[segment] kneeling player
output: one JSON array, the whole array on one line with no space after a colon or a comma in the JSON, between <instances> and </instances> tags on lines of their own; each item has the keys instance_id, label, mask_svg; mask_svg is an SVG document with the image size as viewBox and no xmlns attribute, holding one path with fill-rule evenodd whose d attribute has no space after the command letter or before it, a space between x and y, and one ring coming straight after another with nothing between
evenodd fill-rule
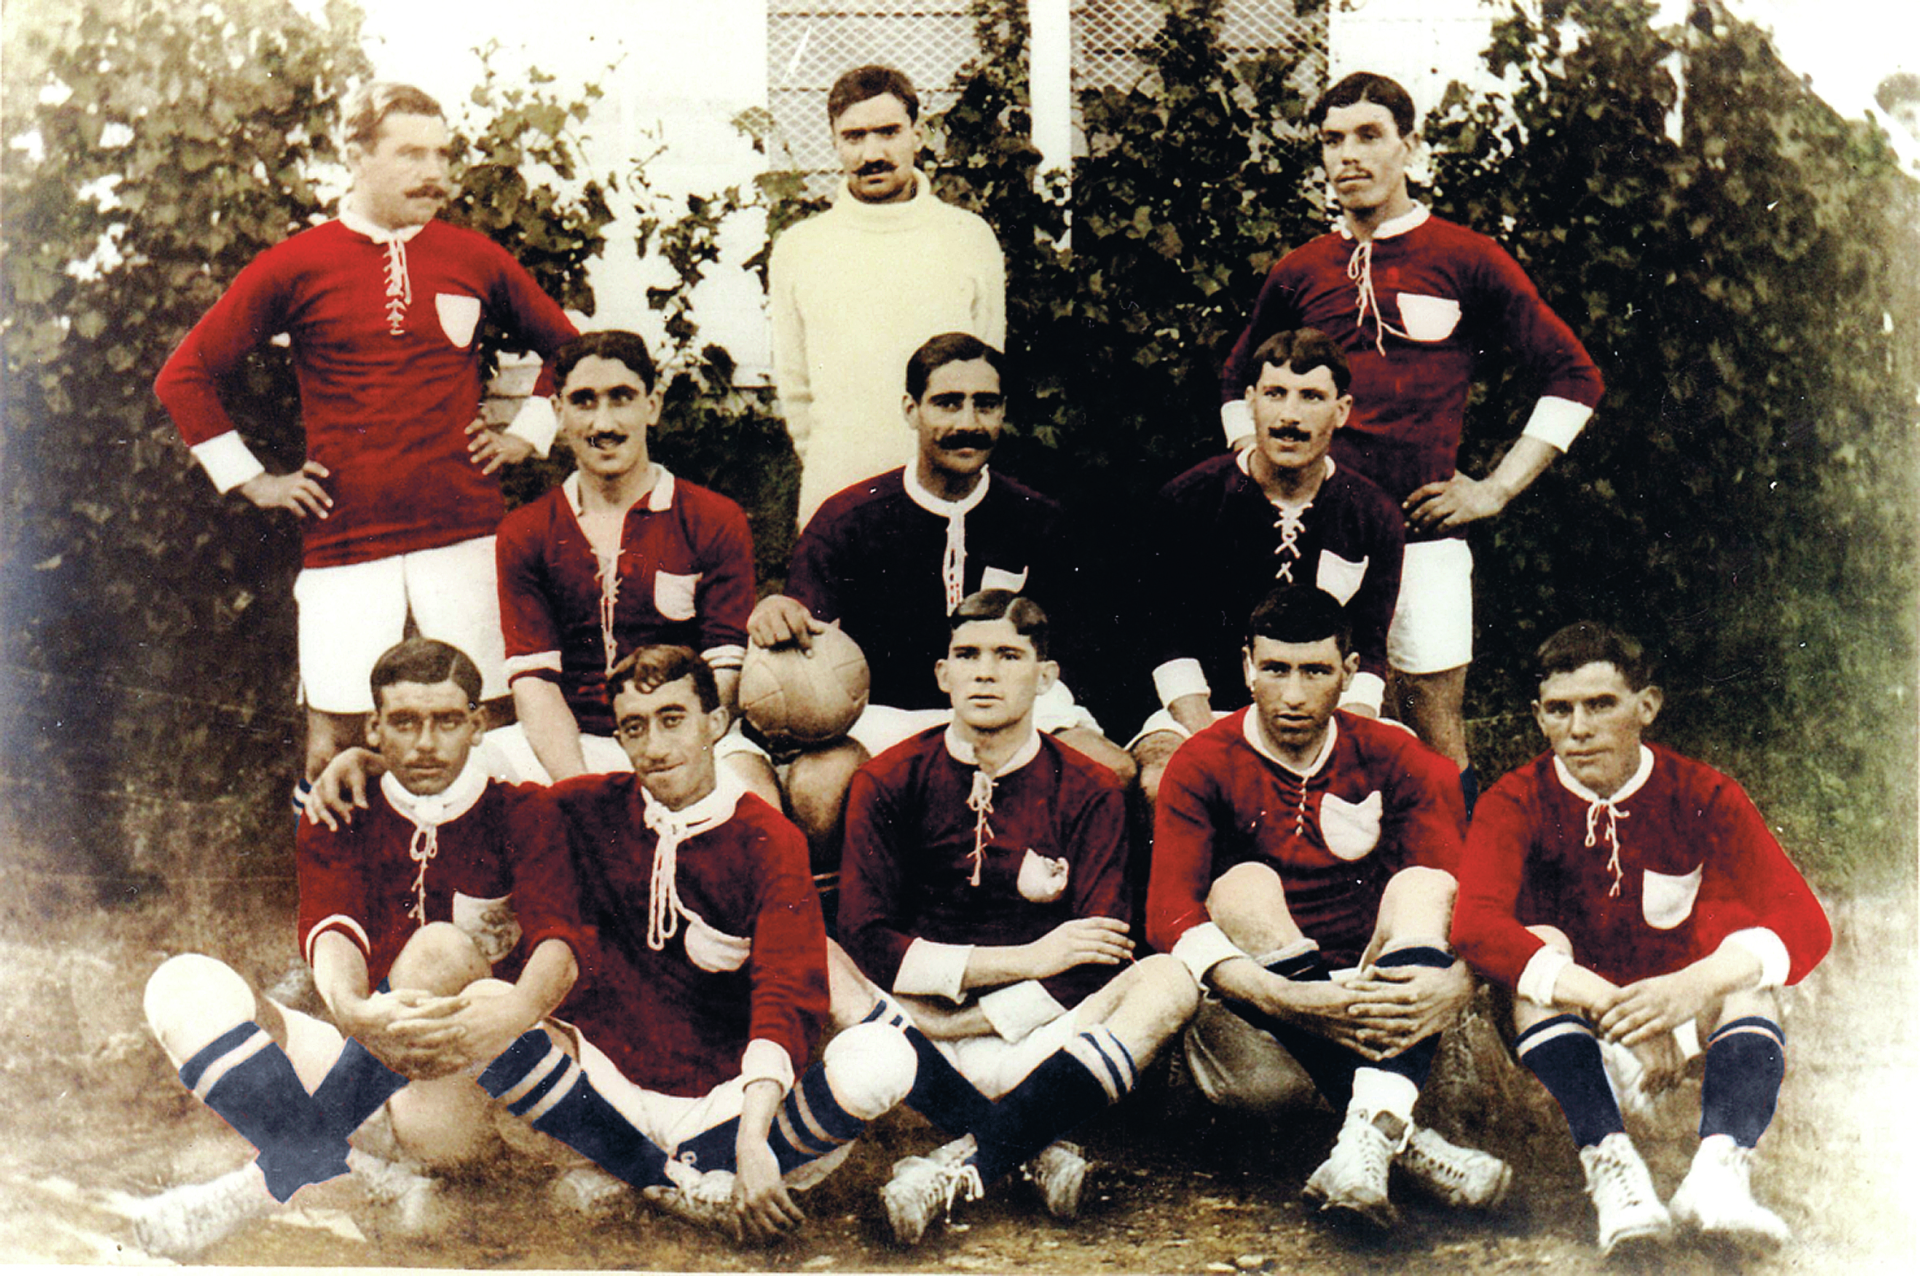
<instances>
[{"instance_id":1,"label":"kneeling player","mask_svg":"<svg viewBox=\"0 0 1920 1276\"><path fill-rule=\"evenodd\" d=\"M1785 1068L1776 988L1800 981L1824 955L1832 939L1825 913L1739 786L1713 769L1641 740L1663 703L1641 644L1605 627L1582 621L1553 635L1538 649L1539 696L1532 708L1552 751L1504 778L1481 802L1467 845L1452 939L1469 962L1515 991L1516 1052L1560 1103L1575 1139L1598 1217L1600 1247L1667 1237L1673 1219L1706 1232L1774 1245L1788 1236L1786 1225L1751 1196L1749 1156L1771 1119ZM1667 1212L1626 1132L1608 1074L1612 1070L1654 1091L1676 1079L1686 1053L1706 1041L1699 1149Z\"/></svg>"},{"instance_id":2,"label":"kneeling player","mask_svg":"<svg viewBox=\"0 0 1920 1276\"><path fill-rule=\"evenodd\" d=\"M462 652L436 640L414 639L385 652L372 670L369 739L387 772L357 824L338 830L303 824L297 839L301 944L333 1023L311 1018L259 994L238 973L212 957L188 954L169 959L151 978L144 998L150 1026L189 1089L261 1149L258 1162L214 1183L169 1192L139 1206L135 1220L143 1246L168 1254L188 1255L307 1183L333 1178L347 1166L347 1138L378 1112L384 1116L355 1140L390 1158L437 1164L478 1159L496 1146L490 1101L467 1076L535 1029L573 987L580 936L565 852L523 793L492 783L470 753L484 728L479 671ZM430 1181L362 1156L372 1191L404 1191L418 1203Z\"/></svg>"},{"instance_id":3,"label":"kneeling player","mask_svg":"<svg viewBox=\"0 0 1920 1276\"><path fill-rule=\"evenodd\" d=\"M1181 959L1219 1002L1208 1001L1189 1033L1188 1054L1209 1097L1234 1105L1272 1087L1273 1078L1301 1069L1344 1121L1332 1152L1306 1183L1306 1195L1322 1206L1386 1227L1396 1218L1387 1188L1392 1163L1453 1204L1488 1205L1502 1197L1511 1175L1502 1161L1413 1126L1411 1113L1444 1029L1471 996L1471 977L1446 949L1464 810L1455 771L1400 727L1335 710L1356 668L1343 609L1333 597L1312 587L1287 587L1270 593L1249 619L1244 669L1254 704L1195 734L1170 761L1159 789L1146 929L1151 943Z\"/></svg>"},{"instance_id":4,"label":"kneeling player","mask_svg":"<svg viewBox=\"0 0 1920 1276\"><path fill-rule=\"evenodd\" d=\"M933 727L884 752L855 774L848 798L840 922L844 943L881 1000L875 1017L905 1027L921 1063L908 1103L955 1139L927 1156L900 1160L882 1195L896 1241L913 1245L959 1195L977 1199L986 1185L1025 1165L1052 1214L1075 1216L1087 1166L1078 1148L1053 1141L1128 1093L1141 1069L1190 1016L1198 996L1183 966L1164 956L1133 963L1125 882L1125 812L1121 784L1107 769L1035 730L1034 704L1056 676L1047 654L1047 619L1037 603L1003 590L984 590L963 600L952 614L950 643L935 673L954 710L951 725Z\"/></svg>"}]
</instances>

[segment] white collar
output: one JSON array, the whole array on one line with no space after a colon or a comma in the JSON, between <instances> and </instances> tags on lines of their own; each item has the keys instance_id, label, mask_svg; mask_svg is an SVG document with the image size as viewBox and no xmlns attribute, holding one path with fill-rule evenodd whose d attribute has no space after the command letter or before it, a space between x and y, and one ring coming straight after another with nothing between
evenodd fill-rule
<instances>
[{"instance_id":1,"label":"white collar","mask_svg":"<svg viewBox=\"0 0 1920 1276\"><path fill-rule=\"evenodd\" d=\"M1260 755L1303 781L1312 778L1325 766L1336 744L1338 736L1337 715L1329 719L1325 738L1321 749L1311 764L1303 771L1280 758L1266 741L1260 722L1259 709L1257 703L1245 709L1243 721L1243 738Z\"/></svg>"},{"instance_id":2,"label":"white collar","mask_svg":"<svg viewBox=\"0 0 1920 1276\"><path fill-rule=\"evenodd\" d=\"M347 229L370 239L375 243L384 244L396 242L405 243L409 241L425 228L426 222L393 230L382 227L346 206L344 202L338 219Z\"/></svg>"},{"instance_id":3,"label":"white collar","mask_svg":"<svg viewBox=\"0 0 1920 1276\"><path fill-rule=\"evenodd\" d=\"M674 499L676 488L674 475L663 465L653 462L659 473L655 483L644 496L637 500L632 508L643 507L652 512L664 512L670 508ZM581 478L577 469L568 474L560 485L565 497L576 516L582 512Z\"/></svg>"},{"instance_id":4,"label":"white collar","mask_svg":"<svg viewBox=\"0 0 1920 1276\"><path fill-rule=\"evenodd\" d=\"M1406 213L1386 221L1373 231L1370 240L1378 240L1400 236L1415 229L1431 218L1431 211L1418 201L1414 201L1412 208ZM1337 222L1337 230L1342 237L1350 240L1354 237L1343 215Z\"/></svg>"},{"instance_id":5,"label":"white collar","mask_svg":"<svg viewBox=\"0 0 1920 1276\"><path fill-rule=\"evenodd\" d=\"M1609 797L1602 798L1582 784L1566 767L1556 755L1553 759L1554 772L1561 785L1574 795L1590 805L1616 805L1632 797L1650 778L1655 760L1652 751L1643 743L1640 747L1639 765L1633 775Z\"/></svg>"},{"instance_id":6,"label":"white collar","mask_svg":"<svg viewBox=\"0 0 1920 1276\"><path fill-rule=\"evenodd\" d=\"M734 815L739 802L746 792L744 784L728 766L716 765L716 782L712 792L681 810L671 810L657 800L636 777L642 792L647 826L664 837L669 827L679 841L700 835L724 823Z\"/></svg>"},{"instance_id":7,"label":"white collar","mask_svg":"<svg viewBox=\"0 0 1920 1276\"><path fill-rule=\"evenodd\" d=\"M1030 726L1028 738L991 777L997 779L1017 771L1033 761L1040 751L1040 732ZM966 766L978 766L977 755L974 746L960 737L951 723L944 732L943 739L948 753L957 761Z\"/></svg>"},{"instance_id":8,"label":"white collar","mask_svg":"<svg viewBox=\"0 0 1920 1276\"><path fill-rule=\"evenodd\" d=\"M1245 447L1234 454L1234 462L1239 471L1258 487L1258 481L1251 475L1250 462L1253 447ZM1337 468L1333 456L1329 453L1323 457L1324 465L1322 485L1333 476ZM1310 497L1306 500L1297 504L1268 498L1270 503L1278 507L1302 509L1311 504L1314 498Z\"/></svg>"},{"instance_id":9,"label":"white collar","mask_svg":"<svg viewBox=\"0 0 1920 1276\"><path fill-rule=\"evenodd\" d=\"M917 477L917 457L904 468L903 479L906 493L915 504L931 513L950 519L963 516L981 503L991 482L990 468L984 466L980 473L980 481L970 493L956 501L943 499L922 484Z\"/></svg>"},{"instance_id":10,"label":"white collar","mask_svg":"<svg viewBox=\"0 0 1920 1276\"><path fill-rule=\"evenodd\" d=\"M931 191L930 183L925 174L916 168L913 172L914 192L907 200L882 203L863 201L852 194L849 180L843 178L834 194L833 211L856 218L876 229L904 229L917 222L928 207L938 201Z\"/></svg>"},{"instance_id":11,"label":"white collar","mask_svg":"<svg viewBox=\"0 0 1920 1276\"><path fill-rule=\"evenodd\" d=\"M440 794L428 796L414 794L403 786L390 770L381 777L381 792L393 808L416 825L425 828L434 828L459 818L470 810L485 792L489 777L476 749L470 752L461 772L449 787Z\"/></svg>"}]
</instances>

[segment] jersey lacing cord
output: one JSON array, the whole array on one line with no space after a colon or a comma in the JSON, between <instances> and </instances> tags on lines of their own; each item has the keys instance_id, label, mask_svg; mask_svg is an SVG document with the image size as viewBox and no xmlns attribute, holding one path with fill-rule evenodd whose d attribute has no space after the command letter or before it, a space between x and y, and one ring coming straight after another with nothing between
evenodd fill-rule
<instances>
[{"instance_id":1,"label":"jersey lacing cord","mask_svg":"<svg viewBox=\"0 0 1920 1276\"><path fill-rule=\"evenodd\" d=\"M616 607L619 590L619 561L620 551L617 547L612 554L604 557L595 549L596 568L595 579L600 588L599 615L606 675L610 677L619 658L615 630Z\"/></svg>"},{"instance_id":2,"label":"jersey lacing cord","mask_svg":"<svg viewBox=\"0 0 1920 1276\"><path fill-rule=\"evenodd\" d=\"M966 555L964 511L948 515L945 547L940 565L948 615L952 614L964 598L964 578Z\"/></svg>"},{"instance_id":3,"label":"jersey lacing cord","mask_svg":"<svg viewBox=\"0 0 1920 1276\"><path fill-rule=\"evenodd\" d=\"M993 810L994 779L983 769L976 769L966 805L976 814L973 849L970 855L971 870L970 885L977 888L981 883L985 850L994 835L988 818Z\"/></svg>"},{"instance_id":4,"label":"jersey lacing cord","mask_svg":"<svg viewBox=\"0 0 1920 1276\"><path fill-rule=\"evenodd\" d=\"M682 908L676 882L677 848L689 833L688 824L675 818L674 813L649 795L645 804L645 824L658 835L650 881L647 944L654 952L663 950L667 941L676 933Z\"/></svg>"},{"instance_id":5,"label":"jersey lacing cord","mask_svg":"<svg viewBox=\"0 0 1920 1276\"><path fill-rule=\"evenodd\" d=\"M404 240L397 237L386 241L387 255L386 278L386 316L390 335L404 336L404 321L412 299L411 287Z\"/></svg>"},{"instance_id":6,"label":"jersey lacing cord","mask_svg":"<svg viewBox=\"0 0 1920 1276\"><path fill-rule=\"evenodd\" d=\"M1585 847L1592 848L1597 845L1599 836L1598 821L1601 811L1605 811L1608 820L1603 834L1612 847L1607 867L1613 875L1613 883L1608 893L1609 898L1618 897L1622 890L1623 872L1619 861L1620 847L1617 825L1618 820L1630 818L1630 814L1606 799L1597 799L1589 804L1586 815L1586 828Z\"/></svg>"},{"instance_id":7,"label":"jersey lacing cord","mask_svg":"<svg viewBox=\"0 0 1920 1276\"><path fill-rule=\"evenodd\" d=\"M1384 356L1384 337L1389 332L1401 338L1411 340L1408 334L1387 323L1380 309L1371 271L1372 240L1357 243L1347 266L1347 276L1356 284L1357 296L1356 326L1363 329L1366 318L1371 311L1376 323L1376 351Z\"/></svg>"},{"instance_id":8,"label":"jersey lacing cord","mask_svg":"<svg viewBox=\"0 0 1920 1276\"><path fill-rule=\"evenodd\" d=\"M407 915L423 926L427 923L425 884L428 864L437 854L437 824L416 824L409 846L409 856L419 866L412 886L414 902Z\"/></svg>"},{"instance_id":9,"label":"jersey lacing cord","mask_svg":"<svg viewBox=\"0 0 1920 1276\"><path fill-rule=\"evenodd\" d=\"M1312 506L1312 499L1296 508L1276 502L1276 527L1280 536L1280 542L1273 553L1284 556L1276 572L1276 580L1289 584L1295 583L1292 574L1293 568L1299 557L1297 542L1305 527L1305 516Z\"/></svg>"}]
</instances>

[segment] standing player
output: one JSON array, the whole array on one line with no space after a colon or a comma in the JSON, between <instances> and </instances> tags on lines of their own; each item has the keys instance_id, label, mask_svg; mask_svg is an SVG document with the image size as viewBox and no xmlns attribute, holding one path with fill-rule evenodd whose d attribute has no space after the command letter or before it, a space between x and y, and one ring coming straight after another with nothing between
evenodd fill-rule
<instances>
[{"instance_id":1,"label":"standing player","mask_svg":"<svg viewBox=\"0 0 1920 1276\"><path fill-rule=\"evenodd\" d=\"M838 622L863 650L871 673L870 704L845 741L796 758L787 776L791 808L819 854L832 843L849 779L861 764L893 744L951 715L951 704L926 678L927 663L945 649L950 616L966 595L986 587L1019 591L1046 605L1069 590L1073 567L1061 550L1068 533L1058 504L987 467L1006 422L1001 352L966 333L945 333L924 343L906 363L905 398L897 401L919 445L914 463L847 488L824 505L795 545L787 595L772 595L758 603L747 625L752 642L764 647L807 642L827 622ZM1102 735L1098 724L1062 684L1054 682L1037 707L1038 726L1128 780L1134 772L1129 755Z\"/></svg>"},{"instance_id":2,"label":"standing player","mask_svg":"<svg viewBox=\"0 0 1920 1276\"><path fill-rule=\"evenodd\" d=\"M149 1024L188 1088L261 1149L257 1163L211 1184L177 1189L143 1204L136 1215L141 1242L154 1251L184 1257L307 1183L328 1179L345 1169L349 1136L385 1157L435 1164L470 1162L498 1150L487 1099L466 1075L494 1059L553 1011L573 985L582 941L566 854L529 794L492 783L470 753L483 728L478 670L463 653L441 642L414 638L384 653L369 676L374 710L368 737L386 769L377 793L355 823L337 830L303 823L298 840L300 942L333 1023L311 1018L259 994L242 976L212 957L183 954L164 963L147 984L145 1003ZM363 1159L361 1163L385 1189L426 1190L427 1181Z\"/></svg>"},{"instance_id":3,"label":"standing player","mask_svg":"<svg viewBox=\"0 0 1920 1276\"><path fill-rule=\"evenodd\" d=\"M1254 354L1258 376L1246 393L1257 433L1252 447L1203 462L1164 487L1155 502L1153 602L1162 634L1152 678L1163 707L1147 721L1132 747L1144 792L1152 802L1166 763L1184 740L1247 701L1237 631L1251 608L1278 584L1315 585L1348 607L1359 668L1339 707L1377 718L1387 675L1387 636L1400 581L1405 526L1396 505L1371 482L1330 459L1328 448L1352 409L1347 361L1322 333L1305 329L1274 334Z\"/></svg>"},{"instance_id":4,"label":"standing player","mask_svg":"<svg viewBox=\"0 0 1920 1276\"><path fill-rule=\"evenodd\" d=\"M1699 1150L1671 1202L1672 1218L1703 1231L1772 1245L1788 1238L1787 1225L1751 1197L1750 1154L1772 1118L1786 1063L1776 988L1802 980L1831 946L1826 914L1740 787L1724 774L1641 739L1663 703L1641 644L1603 626L1581 621L1551 636L1538 650L1539 696L1532 708L1551 752L1500 780L1481 803L1467 845L1452 938L1468 961L1515 992L1516 1052L1560 1103L1580 1152L1604 1252L1623 1242L1665 1238L1672 1222L1624 1128L1609 1073L1658 1089L1676 1079L1684 1056L1706 1041Z\"/></svg>"},{"instance_id":5,"label":"standing player","mask_svg":"<svg viewBox=\"0 0 1920 1276\"><path fill-rule=\"evenodd\" d=\"M1264 282L1249 322L1226 360L1222 381L1222 420L1235 447L1253 432L1242 395L1257 373L1252 354L1273 331L1313 326L1342 346L1352 367L1356 410L1333 446L1334 458L1402 502L1407 522L1406 564L1389 641L1395 713L1461 769L1470 806L1476 787L1466 746L1462 708L1466 669L1472 654L1471 554L1462 533L1469 524L1497 514L1569 446L1588 420L1603 390L1599 374L1575 335L1543 302L1520 267L1490 239L1433 216L1410 196L1405 172L1414 146L1414 106L1404 88L1383 76L1356 72L1332 87L1312 109L1325 165L1342 213L1341 227L1284 256ZM1541 388L1542 395L1523 431L1491 474L1479 480L1457 472L1457 455L1476 353L1497 344L1512 350Z\"/></svg>"},{"instance_id":6,"label":"standing player","mask_svg":"<svg viewBox=\"0 0 1920 1276\"><path fill-rule=\"evenodd\" d=\"M723 705L733 712L754 585L753 551L746 515L732 500L680 479L650 459L648 434L662 409L654 364L641 337L618 330L590 333L569 343L552 357L560 428L578 467L558 488L508 516L499 529L497 560L506 663L519 722L489 735L489 751L511 778L541 782L630 769L629 757L615 739L606 676L626 654L642 644L681 643L695 647L713 669ZM743 781L778 807L778 785L765 754L734 731L723 738L719 751Z\"/></svg>"},{"instance_id":7,"label":"standing player","mask_svg":"<svg viewBox=\"0 0 1920 1276\"><path fill-rule=\"evenodd\" d=\"M449 197L449 137L441 109L430 96L404 85L375 82L347 103L344 127L352 184L339 217L270 249L247 267L169 358L154 387L195 455L221 492L237 489L261 509L287 509L305 521L303 569L296 581L302 694L308 709L307 779L365 731L367 673L380 654L403 636L407 622L474 655L488 700L505 696L491 537L505 510L494 470L548 447L554 429L546 411L547 379L536 390L537 411L502 434L477 419L482 396L477 338L483 317L544 356L575 335L570 321L508 254L483 236L433 219ZM278 332L290 336L309 459L296 473L269 475L240 437L219 396L247 354Z\"/></svg>"},{"instance_id":8,"label":"standing player","mask_svg":"<svg viewBox=\"0 0 1920 1276\"><path fill-rule=\"evenodd\" d=\"M907 77L891 67L868 65L843 73L829 92L827 107L836 153L847 178L830 209L785 231L773 246L769 269L775 372L781 408L803 469L797 522L804 528L824 501L843 488L907 461L914 445L897 416L898 371L916 345L937 333L962 330L999 347L1005 340L1005 265L995 234L981 217L939 200L914 162L923 142L917 95Z\"/></svg>"},{"instance_id":9,"label":"standing player","mask_svg":"<svg viewBox=\"0 0 1920 1276\"><path fill-rule=\"evenodd\" d=\"M910 1246L963 1193L973 1198L1024 1163L1053 1215L1076 1216L1087 1169L1078 1147L1053 1141L1130 1092L1140 1070L1192 1015L1197 992L1180 963L1163 956L1132 962L1123 788L1108 772L1036 731L1033 707L1057 672L1047 655L1047 620L1037 603L1004 590L986 590L965 599L953 613L950 643L934 674L953 709L951 726L930 728L878 757L856 775L849 798L840 927L850 954L870 983L891 994L876 1015L906 1028L921 1062L909 1103L956 1139L928 1156L900 1160L883 1195L895 1240Z\"/></svg>"},{"instance_id":10,"label":"standing player","mask_svg":"<svg viewBox=\"0 0 1920 1276\"><path fill-rule=\"evenodd\" d=\"M1215 1101L1243 1105L1297 1066L1344 1119L1335 1146L1305 1185L1308 1200L1384 1227L1397 1217L1388 1193L1391 1164L1454 1204L1489 1205L1504 1195L1510 1175L1503 1162L1413 1125L1412 1111L1444 1030L1471 995L1471 977L1446 948L1463 817L1460 793L1445 762L1400 728L1335 709L1357 666L1340 604L1318 588L1291 586L1271 592L1248 621L1245 666L1254 704L1197 733L1172 759L1159 788L1146 931L1154 946L1181 959L1214 996L1189 1031L1188 1055L1201 1086Z\"/></svg>"}]
</instances>

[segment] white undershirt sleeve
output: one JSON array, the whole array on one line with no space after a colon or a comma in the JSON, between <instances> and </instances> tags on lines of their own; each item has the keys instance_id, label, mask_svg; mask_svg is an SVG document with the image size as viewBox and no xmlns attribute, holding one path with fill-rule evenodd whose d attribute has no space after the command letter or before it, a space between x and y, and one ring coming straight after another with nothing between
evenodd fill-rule
<instances>
[{"instance_id":1,"label":"white undershirt sleeve","mask_svg":"<svg viewBox=\"0 0 1920 1276\"><path fill-rule=\"evenodd\" d=\"M942 996L959 1005L964 999L964 976L974 946L939 943L917 937L909 946L896 975L892 991L904 995Z\"/></svg>"},{"instance_id":2,"label":"white undershirt sleeve","mask_svg":"<svg viewBox=\"0 0 1920 1276\"><path fill-rule=\"evenodd\" d=\"M1187 929L1175 943L1171 955L1185 963L1196 980L1205 986L1205 975L1215 966L1226 960L1247 955L1233 943L1217 925L1210 921Z\"/></svg>"},{"instance_id":3,"label":"white undershirt sleeve","mask_svg":"<svg viewBox=\"0 0 1920 1276\"><path fill-rule=\"evenodd\" d=\"M557 418L549 398L539 395L530 395L523 403L505 432L522 439L532 445L536 454L543 458L547 457L558 430Z\"/></svg>"},{"instance_id":4,"label":"white undershirt sleeve","mask_svg":"<svg viewBox=\"0 0 1920 1276\"><path fill-rule=\"evenodd\" d=\"M265 468L237 432L231 430L190 448L191 453L221 494L225 494L255 477L265 473Z\"/></svg>"},{"instance_id":5,"label":"white undershirt sleeve","mask_svg":"<svg viewBox=\"0 0 1920 1276\"><path fill-rule=\"evenodd\" d=\"M1516 984L1516 992L1522 998L1542 1006L1552 1006L1554 999L1554 990L1559 974L1574 963L1572 957L1544 944L1528 962Z\"/></svg>"},{"instance_id":6,"label":"white undershirt sleeve","mask_svg":"<svg viewBox=\"0 0 1920 1276\"><path fill-rule=\"evenodd\" d=\"M1019 1041L1036 1029L1067 1011L1039 981L1028 979L999 988L980 997L979 1004L983 1013L998 1035L1009 1043Z\"/></svg>"},{"instance_id":7,"label":"white undershirt sleeve","mask_svg":"<svg viewBox=\"0 0 1920 1276\"><path fill-rule=\"evenodd\" d=\"M1562 452L1567 451L1593 414L1593 408L1558 396L1543 396L1537 402L1522 432L1524 436L1537 438Z\"/></svg>"}]
</instances>

